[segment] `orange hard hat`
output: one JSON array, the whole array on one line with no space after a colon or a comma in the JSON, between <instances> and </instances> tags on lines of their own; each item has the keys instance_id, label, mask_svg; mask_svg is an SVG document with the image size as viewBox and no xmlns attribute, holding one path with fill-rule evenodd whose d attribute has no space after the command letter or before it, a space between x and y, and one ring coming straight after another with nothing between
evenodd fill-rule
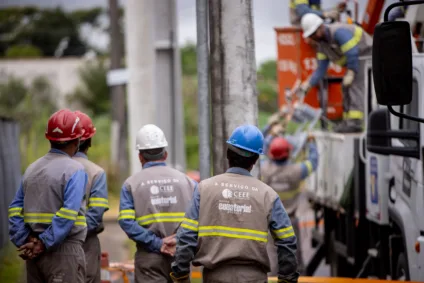
<instances>
[{"instance_id":1,"label":"orange hard hat","mask_svg":"<svg viewBox=\"0 0 424 283\"><path fill-rule=\"evenodd\" d=\"M293 147L292 146L285 138L281 137L275 137L271 142L269 147L268 154L271 159L278 160L288 158Z\"/></svg>"},{"instance_id":2,"label":"orange hard hat","mask_svg":"<svg viewBox=\"0 0 424 283\"><path fill-rule=\"evenodd\" d=\"M85 132L81 138L81 142L82 141L86 140L94 136L96 132L96 128L95 128L91 119L88 115L80 111L76 111L74 112L80 119L80 121L81 125Z\"/></svg>"},{"instance_id":3,"label":"orange hard hat","mask_svg":"<svg viewBox=\"0 0 424 283\"><path fill-rule=\"evenodd\" d=\"M62 109L52 114L48 121L47 128L45 134L45 136L48 140L56 142L64 142L80 138L84 135L84 130L81 124L80 119L75 113L68 109Z\"/></svg>"},{"instance_id":4,"label":"orange hard hat","mask_svg":"<svg viewBox=\"0 0 424 283\"><path fill-rule=\"evenodd\" d=\"M187 174L187 176L197 182L200 182L200 173L197 171L188 171Z\"/></svg>"}]
</instances>

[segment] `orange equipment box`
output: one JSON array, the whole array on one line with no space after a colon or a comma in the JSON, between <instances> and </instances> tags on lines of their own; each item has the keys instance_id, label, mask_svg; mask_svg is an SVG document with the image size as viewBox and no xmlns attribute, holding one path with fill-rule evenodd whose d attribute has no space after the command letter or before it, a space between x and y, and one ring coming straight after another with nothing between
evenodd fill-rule
<instances>
[{"instance_id":1,"label":"orange equipment box","mask_svg":"<svg viewBox=\"0 0 424 283\"><path fill-rule=\"evenodd\" d=\"M303 81L309 77L317 67L316 53L313 47L306 43L302 36L302 29L295 27L288 27L284 28L276 28L278 57L277 66L277 70L279 86L279 108L285 104L285 92L293 87L297 80ZM342 118L343 114L341 83L330 83L328 87L327 118L334 120ZM319 108L318 87L314 87L308 93L304 101L313 107ZM345 68L339 66L332 63L330 64L327 75L330 77L335 77L339 78L344 76Z\"/></svg>"}]
</instances>

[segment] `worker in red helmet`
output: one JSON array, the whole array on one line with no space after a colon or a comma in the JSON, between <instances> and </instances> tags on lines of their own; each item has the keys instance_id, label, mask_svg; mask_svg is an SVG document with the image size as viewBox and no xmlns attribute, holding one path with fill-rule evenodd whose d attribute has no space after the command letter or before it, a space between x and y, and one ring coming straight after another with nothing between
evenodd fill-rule
<instances>
[{"instance_id":1,"label":"worker in red helmet","mask_svg":"<svg viewBox=\"0 0 424 283\"><path fill-rule=\"evenodd\" d=\"M87 175L82 164L71 158L78 150L80 139L84 133L79 116L66 108L53 114L49 119L45 135L50 142L51 148L48 153L33 163L26 169L19 188L9 208L9 233L10 239L22 252L21 257L26 260L27 282L35 283L52 282L70 282L83 283L85 280L86 264L83 247L87 231L85 213L85 189L87 182Z\"/></svg>"},{"instance_id":2,"label":"worker in red helmet","mask_svg":"<svg viewBox=\"0 0 424 283\"><path fill-rule=\"evenodd\" d=\"M75 110L75 114L80 118L81 125L85 132L81 138L79 149L79 151L72 157L83 165L88 176L88 181L86 189L86 193L87 205L86 209L87 227L87 236L83 247L85 252L87 264L86 281L88 283L101 283L100 268L100 263L101 251L99 238L96 236L104 230L103 219L103 214L109 209L108 202L108 194L105 170L88 159L88 151L92 144L92 138L95 134L96 130L90 117L84 113Z\"/></svg>"},{"instance_id":3,"label":"worker in red helmet","mask_svg":"<svg viewBox=\"0 0 424 283\"><path fill-rule=\"evenodd\" d=\"M312 137L310 135L308 145L308 159L302 162L296 163L291 163L289 159L293 147L284 137L277 137L273 139L269 147L268 154L269 160L266 160L261 166L261 174L262 180L277 192L281 200L286 211L291 219L292 225L298 240L297 258L298 260L299 272L303 272L303 262L301 248L301 241L299 227L299 222L296 216L296 211L298 206L299 198L301 192L300 187L301 182L305 179L317 168L318 162L318 154L317 149ZM278 269L278 262L275 261L276 248L273 244L273 241L269 241L267 248L270 255L271 269L270 276L276 276Z\"/></svg>"}]
</instances>

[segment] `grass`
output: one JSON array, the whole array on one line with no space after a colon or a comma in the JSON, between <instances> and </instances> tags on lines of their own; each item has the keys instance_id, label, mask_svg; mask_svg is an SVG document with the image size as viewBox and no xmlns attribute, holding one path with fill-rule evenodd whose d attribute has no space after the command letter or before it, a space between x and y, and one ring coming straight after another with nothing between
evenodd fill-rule
<instances>
[{"instance_id":1,"label":"grass","mask_svg":"<svg viewBox=\"0 0 424 283\"><path fill-rule=\"evenodd\" d=\"M24 261L18 257L18 254L15 247L11 244L7 244L0 252L0 282L5 283L14 283L21 282L23 271L24 265Z\"/></svg>"}]
</instances>

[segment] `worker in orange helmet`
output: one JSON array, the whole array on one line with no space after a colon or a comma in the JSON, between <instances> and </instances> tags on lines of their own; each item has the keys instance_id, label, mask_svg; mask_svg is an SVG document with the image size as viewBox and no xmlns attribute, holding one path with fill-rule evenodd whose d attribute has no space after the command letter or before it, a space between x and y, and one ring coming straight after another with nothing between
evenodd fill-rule
<instances>
[{"instance_id":1,"label":"worker in orange helmet","mask_svg":"<svg viewBox=\"0 0 424 283\"><path fill-rule=\"evenodd\" d=\"M88 181L86 189L87 209L86 207L87 229L87 236L84 244L84 248L87 264L87 268L86 283L101 283L100 268L100 263L101 251L99 239L97 235L104 231L103 218L104 213L109 209L108 202L108 194L106 176L104 169L89 160L87 156L88 151L92 144L92 138L95 134L96 130L90 117L87 115L79 111L75 111L75 114L79 117L81 125L85 132L81 138L79 150L73 158L83 165L88 176Z\"/></svg>"},{"instance_id":2,"label":"worker in orange helmet","mask_svg":"<svg viewBox=\"0 0 424 283\"><path fill-rule=\"evenodd\" d=\"M261 173L262 181L274 189L278 194L290 218L296 235L298 240L297 258L298 260L299 272L303 271L303 264L301 246L301 241L299 227L299 222L296 216L301 190L300 189L301 181L305 179L317 168L318 162L318 154L317 149L312 137L310 135L308 145L308 159L302 162L294 163L290 163L290 154L293 147L284 137L277 137L272 140L268 151L268 155L270 159L261 164ZM276 262L276 248L273 244L273 240L269 239L267 247L270 257L271 269L270 276L276 276L278 269L278 262Z\"/></svg>"},{"instance_id":3,"label":"worker in orange helmet","mask_svg":"<svg viewBox=\"0 0 424 283\"><path fill-rule=\"evenodd\" d=\"M197 171L188 171L187 174L187 176L193 180L198 183L200 182L200 173Z\"/></svg>"},{"instance_id":4,"label":"worker in orange helmet","mask_svg":"<svg viewBox=\"0 0 424 283\"><path fill-rule=\"evenodd\" d=\"M30 165L25 172L20 186L9 208L9 233L10 239L22 252L21 257L26 260L27 282L35 283L54 282L72 282L85 283L86 262L82 245L86 237L87 228L85 216L85 204L84 197L87 178L83 165L71 158L78 150L80 139L84 133L79 116L67 109L62 109L52 115L48 122L45 136L50 142L51 148L49 152Z\"/></svg>"}]
</instances>

